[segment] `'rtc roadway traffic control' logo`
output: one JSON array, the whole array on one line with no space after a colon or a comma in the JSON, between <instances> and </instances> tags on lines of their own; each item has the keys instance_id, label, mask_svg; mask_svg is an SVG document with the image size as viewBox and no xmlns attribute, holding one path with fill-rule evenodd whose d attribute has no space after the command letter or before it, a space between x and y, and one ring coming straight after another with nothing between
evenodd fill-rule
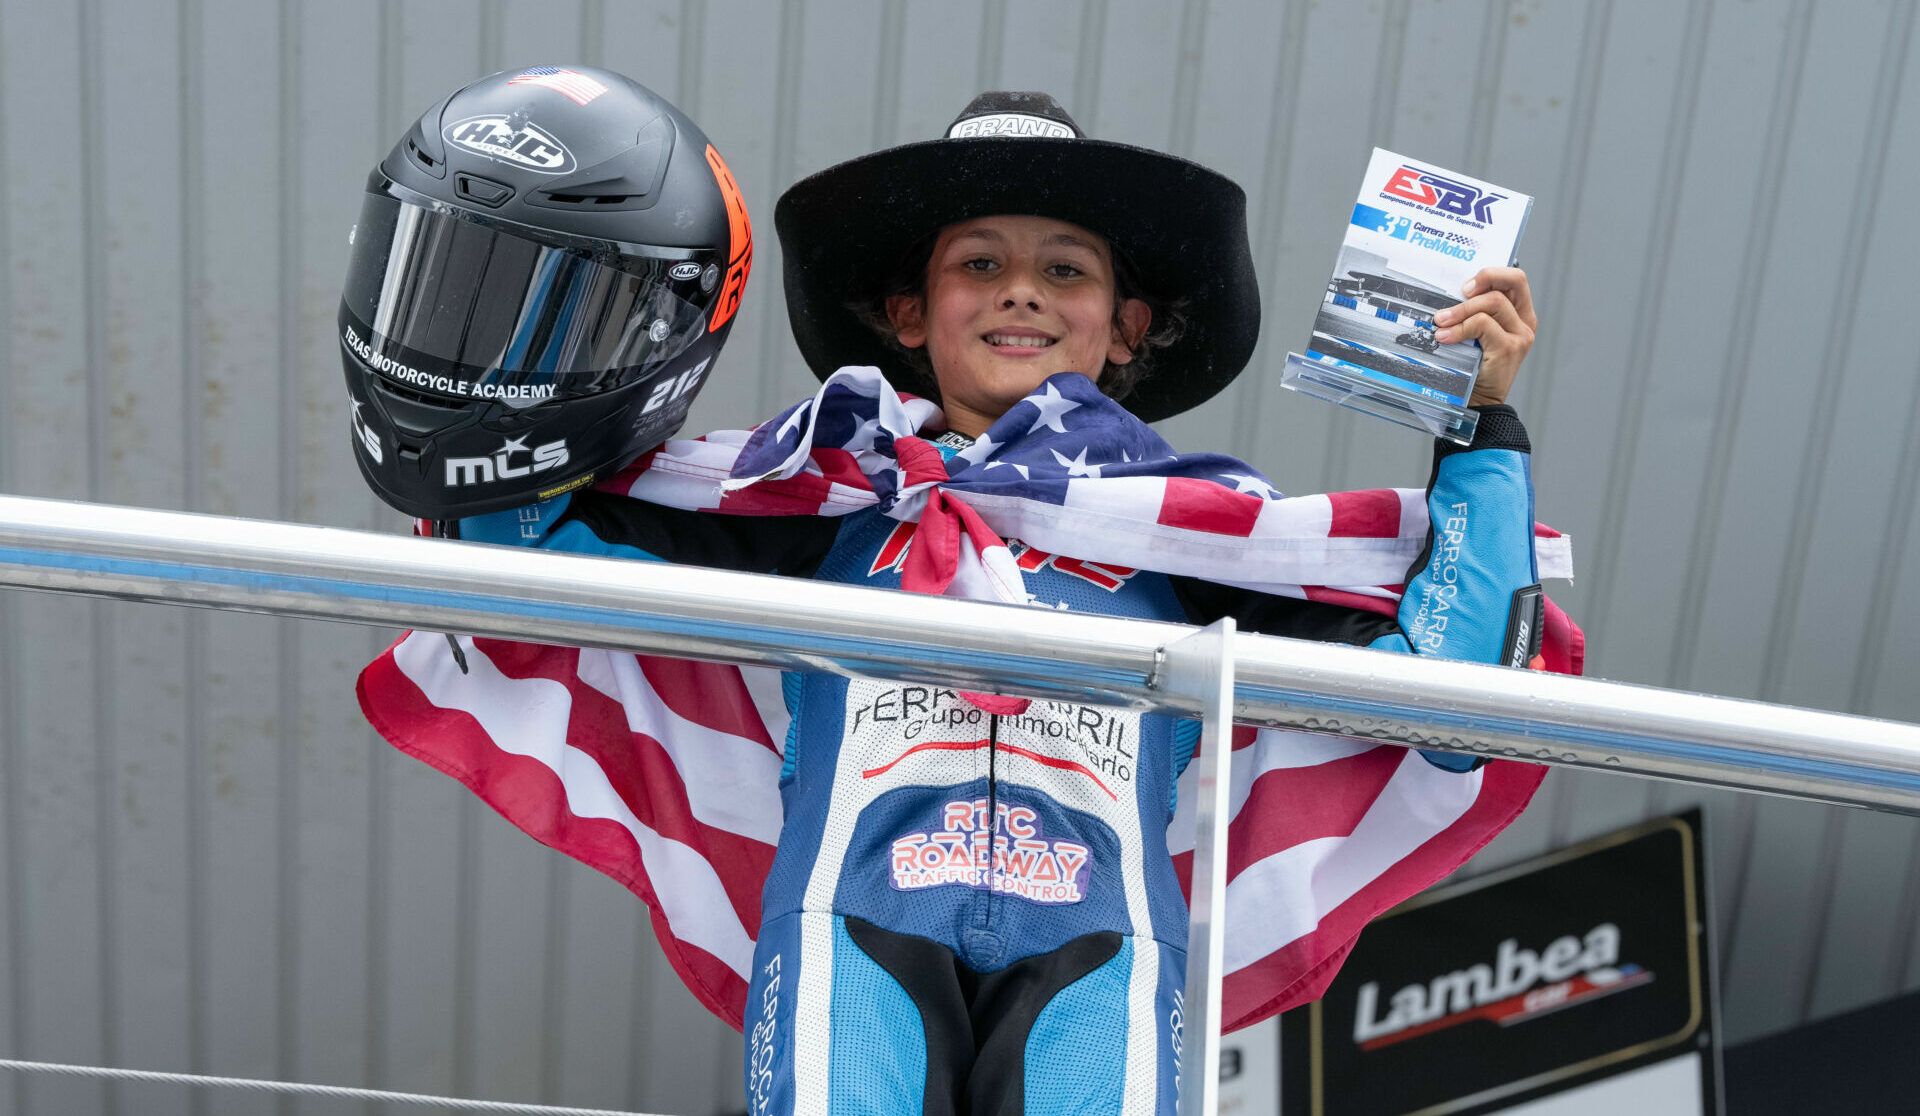
<instances>
[{"instance_id":1,"label":"'rtc roadway traffic control' logo","mask_svg":"<svg viewBox=\"0 0 1920 1116\"><path fill-rule=\"evenodd\" d=\"M938 827L929 832L908 833L894 840L891 847L892 885L897 890L908 891L953 884L1012 895L1043 904L1078 903L1084 896L1079 874L1088 861L1089 847L1076 842L1046 839L1041 835L1039 817L1033 809L985 799L946 802Z\"/></svg>"}]
</instances>

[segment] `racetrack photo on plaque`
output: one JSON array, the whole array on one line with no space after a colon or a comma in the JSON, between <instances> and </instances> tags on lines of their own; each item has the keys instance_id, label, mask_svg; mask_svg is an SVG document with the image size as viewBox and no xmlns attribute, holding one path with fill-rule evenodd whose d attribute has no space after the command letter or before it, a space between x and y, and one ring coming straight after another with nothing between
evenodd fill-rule
<instances>
[{"instance_id":1,"label":"racetrack photo on plaque","mask_svg":"<svg viewBox=\"0 0 1920 1116\"><path fill-rule=\"evenodd\" d=\"M1289 353L1282 371L1282 386L1465 444L1470 441L1479 416L1467 408L1483 354L1476 340L1441 344L1433 314L1462 302L1462 286L1484 267L1511 265L1533 201L1530 197L1450 171L1437 170L1376 147L1351 214L1304 353Z\"/></svg>"},{"instance_id":2,"label":"racetrack photo on plaque","mask_svg":"<svg viewBox=\"0 0 1920 1116\"><path fill-rule=\"evenodd\" d=\"M1351 244L1343 246L1313 328L1312 350L1436 392L1445 399L1465 403L1477 371L1481 353L1470 343L1439 344L1431 315L1462 301L1458 294L1394 271L1385 257Z\"/></svg>"}]
</instances>

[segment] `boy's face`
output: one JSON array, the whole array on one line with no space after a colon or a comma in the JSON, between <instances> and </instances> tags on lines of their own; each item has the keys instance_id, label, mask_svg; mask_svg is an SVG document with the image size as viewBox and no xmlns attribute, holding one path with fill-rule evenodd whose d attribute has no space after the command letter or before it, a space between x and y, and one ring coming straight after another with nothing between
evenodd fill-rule
<instances>
[{"instance_id":1,"label":"boy's face","mask_svg":"<svg viewBox=\"0 0 1920 1116\"><path fill-rule=\"evenodd\" d=\"M1152 315L1144 302L1132 298L1117 307L1111 250L1104 237L1063 221L1031 216L989 216L949 225L938 234L928 267L924 295L889 298L886 310L901 343L911 348L925 346L937 380L950 429L975 437L1053 374L1073 371L1097 380L1106 363L1127 364Z\"/></svg>"}]
</instances>

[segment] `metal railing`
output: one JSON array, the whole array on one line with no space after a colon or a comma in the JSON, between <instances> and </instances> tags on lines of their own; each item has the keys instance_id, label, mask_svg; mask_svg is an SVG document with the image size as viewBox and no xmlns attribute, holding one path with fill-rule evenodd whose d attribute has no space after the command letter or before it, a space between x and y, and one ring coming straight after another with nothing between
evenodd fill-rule
<instances>
[{"instance_id":1,"label":"metal railing","mask_svg":"<svg viewBox=\"0 0 1920 1116\"><path fill-rule=\"evenodd\" d=\"M291 524L0 496L0 586L552 643L945 684L1052 699L1198 714L1203 720L1185 1031L1189 1073L1182 1112L1212 1114L1217 1073L1224 856L1225 774L1220 765L1227 721L1355 735L1381 741L1678 780L1920 814L1920 725L1697 694L1234 632L1230 620L1207 628L893 593L818 582L797 593L791 579Z\"/></svg>"},{"instance_id":2,"label":"metal railing","mask_svg":"<svg viewBox=\"0 0 1920 1116\"><path fill-rule=\"evenodd\" d=\"M509 638L995 689L1054 699L1197 713L1199 699L1164 687L1160 649L1194 629L1179 625L898 594L814 581L800 594L789 579L292 524L0 496L0 586ZM1737 699L1242 633L1235 641L1234 718L1243 723L1344 733L1423 747L1480 753L1920 814L1920 725Z\"/></svg>"}]
</instances>

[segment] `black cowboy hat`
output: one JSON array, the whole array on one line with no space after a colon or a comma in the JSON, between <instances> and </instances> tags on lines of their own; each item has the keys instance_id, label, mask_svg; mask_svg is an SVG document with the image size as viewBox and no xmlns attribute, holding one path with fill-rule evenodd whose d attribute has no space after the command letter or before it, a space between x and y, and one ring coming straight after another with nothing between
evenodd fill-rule
<instances>
[{"instance_id":1,"label":"black cowboy hat","mask_svg":"<svg viewBox=\"0 0 1920 1116\"><path fill-rule=\"evenodd\" d=\"M1122 403L1147 422L1178 414L1212 397L1241 372L1251 355L1259 329L1260 304L1245 222L1245 194L1231 179L1195 163L1148 149L1087 138L1052 97L1042 93L988 92L970 103L940 139L889 148L836 165L795 183L776 204L775 225L784 253L784 282L795 341L819 379L848 364L897 369L901 360L849 307L850 301L876 293L907 252L928 234L957 221L997 214L1032 215L1063 220L1102 234L1127 258L1148 290L1159 297L1185 300L1186 328L1171 345L1155 354L1153 370Z\"/></svg>"}]
</instances>

